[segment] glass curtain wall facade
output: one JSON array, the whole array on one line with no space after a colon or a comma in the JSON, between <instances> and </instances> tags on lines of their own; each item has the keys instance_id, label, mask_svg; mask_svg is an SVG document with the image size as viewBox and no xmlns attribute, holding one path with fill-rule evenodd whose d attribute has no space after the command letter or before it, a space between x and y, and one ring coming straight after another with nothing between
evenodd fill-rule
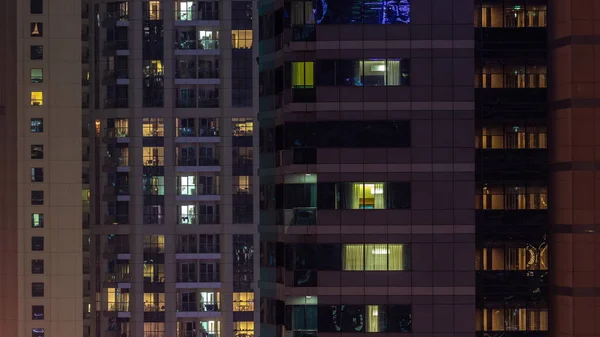
<instances>
[{"instance_id":1,"label":"glass curtain wall facade","mask_svg":"<svg viewBox=\"0 0 600 337\"><path fill-rule=\"evenodd\" d=\"M251 1L91 1L89 5L89 32L90 75L89 96L89 143L90 197L89 201L91 281L95 302L91 309L91 335L99 337L186 337L253 336L256 317L254 299L259 297L255 267L258 262L258 182L258 162L255 90L257 86L254 5Z\"/></svg>"},{"instance_id":2,"label":"glass curtain wall facade","mask_svg":"<svg viewBox=\"0 0 600 337\"><path fill-rule=\"evenodd\" d=\"M519 336L526 335L547 336L549 328L548 307L549 252L548 241L548 207L552 207L548 199L548 131L547 76L548 68L546 48L548 13L546 0L509 1L505 0L475 0L475 71L476 133L475 137L476 157L476 214L477 322L477 333L484 336L491 335Z\"/></svg>"},{"instance_id":3,"label":"glass curtain wall facade","mask_svg":"<svg viewBox=\"0 0 600 337\"><path fill-rule=\"evenodd\" d=\"M337 335L351 333L473 334L476 314L475 253L475 181L473 56L473 1L427 1L347 1L343 0L281 1L260 0L259 4L260 216L260 333L262 337Z\"/></svg>"}]
</instances>

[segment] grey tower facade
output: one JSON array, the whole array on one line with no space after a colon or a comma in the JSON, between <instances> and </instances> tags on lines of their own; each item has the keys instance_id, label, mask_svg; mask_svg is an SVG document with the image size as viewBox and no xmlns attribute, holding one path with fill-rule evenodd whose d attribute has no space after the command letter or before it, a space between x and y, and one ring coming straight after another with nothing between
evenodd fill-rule
<instances>
[{"instance_id":1,"label":"grey tower facade","mask_svg":"<svg viewBox=\"0 0 600 337\"><path fill-rule=\"evenodd\" d=\"M90 85L90 187L91 283L97 298L91 314L92 336L182 337L252 336L254 332L254 301L257 289L254 268L258 212L253 211L258 202L255 191L258 184L254 120L256 103L253 99L255 52L253 45L253 3L248 1L90 1L90 50L92 81Z\"/></svg>"}]
</instances>

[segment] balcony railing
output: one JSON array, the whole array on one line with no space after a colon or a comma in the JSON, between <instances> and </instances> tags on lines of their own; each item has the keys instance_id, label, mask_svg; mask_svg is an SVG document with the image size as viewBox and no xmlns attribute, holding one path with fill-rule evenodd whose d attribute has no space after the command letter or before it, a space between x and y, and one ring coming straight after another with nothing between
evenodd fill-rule
<instances>
[{"instance_id":1,"label":"balcony railing","mask_svg":"<svg viewBox=\"0 0 600 337\"><path fill-rule=\"evenodd\" d=\"M178 158L178 166L219 166L220 162L219 158L215 157L202 157L198 158L194 157L186 157L182 158Z\"/></svg>"},{"instance_id":2,"label":"balcony railing","mask_svg":"<svg viewBox=\"0 0 600 337\"><path fill-rule=\"evenodd\" d=\"M200 274L192 273L186 273L184 274L177 274L177 282L184 283L208 282L220 282L220 277L219 273L198 273Z\"/></svg>"},{"instance_id":3,"label":"balcony railing","mask_svg":"<svg viewBox=\"0 0 600 337\"><path fill-rule=\"evenodd\" d=\"M126 40L116 40L114 41L106 41L104 42L104 46L105 50L115 51L118 50L127 50L128 48L128 41Z\"/></svg>"},{"instance_id":4,"label":"balcony railing","mask_svg":"<svg viewBox=\"0 0 600 337\"><path fill-rule=\"evenodd\" d=\"M186 303L178 303L177 306L177 311L182 312L216 312L220 311L220 307L218 303L204 303L192 302L188 302Z\"/></svg>"},{"instance_id":5,"label":"balcony railing","mask_svg":"<svg viewBox=\"0 0 600 337\"><path fill-rule=\"evenodd\" d=\"M105 109L116 108L127 108L128 106L128 99L126 98L112 98L108 99L104 99L104 107Z\"/></svg>"},{"instance_id":6,"label":"balcony railing","mask_svg":"<svg viewBox=\"0 0 600 337\"><path fill-rule=\"evenodd\" d=\"M108 311L127 312L129 311L129 303L125 302L108 302Z\"/></svg>"},{"instance_id":7,"label":"balcony railing","mask_svg":"<svg viewBox=\"0 0 600 337\"><path fill-rule=\"evenodd\" d=\"M175 10L175 21L189 21L200 20L204 21L211 20L219 20L218 11L208 11L202 10L196 11L192 9L187 10Z\"/></svg>"},{"instance_id":8,"label":"balcony railing","mask_svg":"<svg viewBox=\"0 0 600 337\"><path fill-rule=\"evenodd\" d=\"M105 247L105 253L116 254L126 254L130 252L129 245L127 244L106 244Z\"/></svg>"},{"instance_id":9,"label":"balcony railing","mask_svg":"<svg viewBox=\"0 0 600 337\"><path fill-rule=\"evenodd\" d=\"M186 254L193 253L219 253L220 251L220 245L218 244L203 244L199 246L197 244L191 243L189 244L182 244L178 245L177 252L178 253L182 253Z\"/></svg>"},{"instance_id":10,"label":"balcony railing","mask_svg":"<svg viewBox=\"0 0 600 337\"><path fill-rule=\"evenodd\" d=\"M126 273L107 273L105 276L105 282L114 283L124 283L131 282L131 279L130 274Z\"/></svg>"},{"instance_id":11,"label":"balcony railing","mask_svg":"<svg viewBox=\"0 0 600 337\"><path fill-rule=\"evenodd\" d=\"M177 69L175 78L180 79L208 79L219 78L219 71L216 69L189 69L183 68L185 69Z\"/></svg>"},{"instance_id":12,"label":"balcony railing","mask_svg":"<svg viewBox=\"0 0 600 337\"><path fill-rule=\"evenodd\" d=\"M199 214L197 215L191 214L183 215L178 215L178 223L181 224L219 224L219 214Z\"/></svg>"}]
</instances>

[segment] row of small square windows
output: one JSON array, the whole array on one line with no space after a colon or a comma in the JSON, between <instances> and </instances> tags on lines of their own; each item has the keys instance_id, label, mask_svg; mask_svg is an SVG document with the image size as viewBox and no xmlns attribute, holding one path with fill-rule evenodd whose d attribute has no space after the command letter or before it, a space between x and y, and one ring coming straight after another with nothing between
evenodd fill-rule
<instances>
[{"instance_id":1,"label":"row of small square windows","mask_svg":"<svg viewBox=\"0 0 600 337\"><path fill-rule=\"evenodd\" d=\"M31 296L35 298L38 297L44 297L44 282L33 282L31 285ZM31 251L44 251L44 237L40 236L33 236L31 239ZM40 259L35 259L31 261L31 274L44 274L44 260ZM43 37L43 24L39 22L34 22L30 24L30 37ZM31 224L32 228L44 228L44 215L40 213L35 213L31 215ZM44 320L44 305L33 305L31 310L32 316L32 320ZM30 0L30 14L43 14L43 0ZM43 60L43 46L30 46L30 60ZM41 68L31 69L30 83L43 83L43 72ZM31 145L31 159L43 159L43 145ZM31 168L31 182L43 182L43 168ZM43 204L43 191L31 191L31 205L37 205ZM43 132L43 121L41 118L31 119L31 132ZM31 105L43 105L43 97L41 92L37 93L31 93ZM32 331L32 337L45 337L45 329L41 328L34 328Z\"/></svg>"}]
</instances>

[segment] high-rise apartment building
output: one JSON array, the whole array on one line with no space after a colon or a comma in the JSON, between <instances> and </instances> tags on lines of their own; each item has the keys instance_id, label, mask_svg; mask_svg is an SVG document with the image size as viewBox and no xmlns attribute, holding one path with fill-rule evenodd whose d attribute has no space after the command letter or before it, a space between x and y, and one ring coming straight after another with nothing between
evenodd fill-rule
<instances>
[{"instance_id":1,"label":"high-rise apartment building","mask_svg":"<svg viewBox=\"0 0 600 337\"><path fill-rule=\"evenodd\" d=\"M476 173L477 313L477 332L486 335L506 334L510 336L547 336L549 327L548 310L549 247L548 242L548 164L547 119L548 115L547 92L547 0L507 1L477 0L475 4L475 31Z\"/></svg>"},{"instance_id":2,"label":"high-rise apartment building","mask_svg":"<svg viewBox=\"0 0 600 337\"><path fill-rule=\"evenodd\" d=\"M476 326L476 285L475 278L476 224L474 205L476 187L474 65L474 4L472 0L434 0L356 1L350 0L276 1L259 1L260 39L260 90L261 224L261 336L330 336L348 333L370 333L472 336Z\"/></svg>"},{"instance_id":3,"label":"high-rise apartment building","mask_svg":"<svg viewBox=\"0 0 600 337\"><path fill-rule=\"evenodd\" d=\"M81 213L81 111L80 54L72 51L80 49L80 0L23 0L0 2L0 276L0 336L17 337L82 336L82 244Z\"/></svg>"},{"instance_id":4,"label":"high-rise apartment building","mask_svg":"<svg viewBox=\"0 0 600 337\"><path fill-rule=\"evenodd\" d=\"M91 293L96 295L92 302L90 335L96 337L186 337L253 336L258 274L254 270L258 246L257 226L259 213L253 210L258 205L257 142L253 133L258 101L254 99L258 78L255 73L257 50L253 45L255 7L251 1L101 1L89 0L89 81L89 211L90 225Z\"/></svg>"}]
</instances>

